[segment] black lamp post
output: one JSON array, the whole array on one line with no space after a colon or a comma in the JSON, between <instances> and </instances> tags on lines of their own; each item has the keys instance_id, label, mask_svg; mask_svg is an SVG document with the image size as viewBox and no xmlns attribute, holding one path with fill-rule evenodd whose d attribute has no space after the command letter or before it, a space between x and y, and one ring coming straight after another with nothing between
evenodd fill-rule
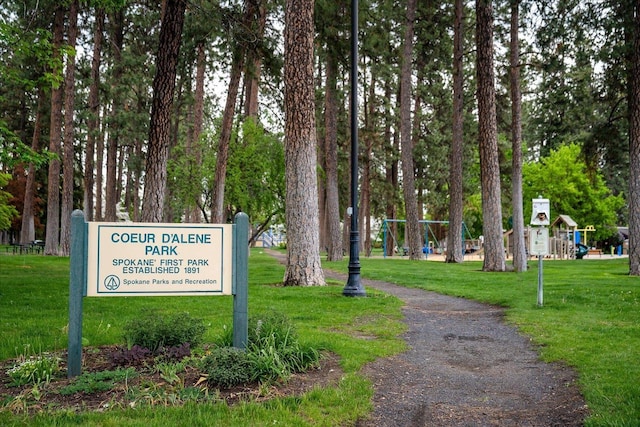
<instances>
[{"instance_id":1,"label":"black lamp post","mask_svg":"<svg viewBox=\"0 0 640 427\"><path fill-rule=\"evenodd\" d=\"M348 296L365 296L366 293L361 283L360 274L359 249L358 209L358 113L357 92L358 70L358 0L351 0L351 111L351 217L349 262L348 269L349 273L348 280L343 290L343 295Z\"/></svg>"}]
</instances>

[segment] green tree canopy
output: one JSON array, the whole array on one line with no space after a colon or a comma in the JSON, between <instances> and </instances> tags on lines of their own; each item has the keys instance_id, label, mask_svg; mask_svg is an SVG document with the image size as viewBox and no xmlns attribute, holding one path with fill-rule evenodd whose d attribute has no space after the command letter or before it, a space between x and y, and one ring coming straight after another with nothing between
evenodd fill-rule
<instances>
[{"instance_id":1,"label":"green tree canopy","mask_svg":"<svg viewBox=\"0 0 640 427\"><path fill-rule=\"evenodd\" d=\"M255 234L274 222L282 222L284 213L284 152L280 135L270 133L249 117L243 123L240 129L232 137L228 163L225 196L226 215L229 222L237 212L245 212L250 218L255 227ZM209 135L202 138L199 142L202 146L203 156L202 166L198 167L193 155L188 155L181 144L173 149L173 158L169 163L168 172L174 198L174 211L179 212L195 200L202 194L206 195L204 205L196 207L207 211L210 207L210 196L215 178L214 169L216 162L216 151L209 142L217 140L217 135Z\"/></svg>"},{"instance_id":2,"label":"green tree canopy","mask_svg":"<svg viewBox=\"0 0 640 427\"><path fill-rule=\"evenodd\" d=\"M18 212L13 205L9 204L9 200L11 199L12 195L5 191L1 190L4 186L5 187L11 178L11 174L4 174L0 173L0 226L0 230L6 230L10 228L12 221L14 217L18 216Z\"/></svg>"},{"instance_id":3,"label":"green tree canopy","mask_svg":"<svg viewBox=\"0 0 640 427\"><path fill-rule=\"evenodd\" d=\"M599 172L591 175L587 173L587 166L581 155L581 148L576 144L568 144L551 151L548 157L543 158L536 162L525 164L523 168L523 187L525 223L529 222L532 207L530 201L540 195L550 200L552 220L560 214L568 215L577 222L579 229L588 225L592 225L597 229L593 236L595 240L602 240L611 236L615 231L617 220L617 212L624 206L625 202L622 195L614 196L605 184L603 177Z\"/></svg>"}]
</instances>

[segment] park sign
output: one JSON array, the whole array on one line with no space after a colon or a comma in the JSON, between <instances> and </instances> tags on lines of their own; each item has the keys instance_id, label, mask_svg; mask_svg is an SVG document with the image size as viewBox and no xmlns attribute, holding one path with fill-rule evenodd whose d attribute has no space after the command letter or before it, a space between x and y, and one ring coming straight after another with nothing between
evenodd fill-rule
<instances>
[{"instance_id":1,"label":"park sign","mask_svg":"<svg viewBox=\"0 0 640 427\"><path fill-rule=\"evenodd\" d=\"M71 216L71 229L67 374L69 378L80 375L82 358L82 329L83 297L88 296L120 296L233 295L233 346L245 350L248 340L248 246L249 218L243 211L235 215L233 224L167 224L145 223L100 223L86 222L83 211L75 210Z\"/></svg>"},{"instance_id":2,"label":"park sign","mask_svg":"<svg viewBox=\"0 0 640 427\"><path fill-rule=\"evenodd\" d=\"M173 295L232 295L232 224L195 224L121 223L88 222L87 296L146 296Z\"/></svg>"}]
</instances>

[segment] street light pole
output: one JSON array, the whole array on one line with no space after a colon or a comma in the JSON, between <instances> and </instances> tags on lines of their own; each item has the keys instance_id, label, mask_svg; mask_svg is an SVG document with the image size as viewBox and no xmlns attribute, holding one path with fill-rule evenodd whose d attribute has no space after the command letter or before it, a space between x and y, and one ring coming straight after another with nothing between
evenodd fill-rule
<instances>
[{"instance_id":1,"label":"street light pole","mask_svg":"<svg viewBox=\"0 0 640 427\"><path fill-rule=\"evenodd\" d=\"M348 280L343 290L343 296L365 296L366 293L361 283L360 274L359 249L358 209L358 104L357 93L358 71L358 0L351 0L351 115L351 209L350 244L348 272L349 271Z\"/></svg>"}]
</instances>

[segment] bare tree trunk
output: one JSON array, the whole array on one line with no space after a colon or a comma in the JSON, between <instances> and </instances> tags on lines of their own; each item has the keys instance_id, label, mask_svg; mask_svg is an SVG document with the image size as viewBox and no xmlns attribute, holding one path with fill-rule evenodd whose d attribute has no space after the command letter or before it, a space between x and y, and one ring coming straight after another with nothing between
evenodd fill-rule
<instances>
[{"instance_id":1,"label":"bare tree trunk","mask_svg":"<svg viewBox=\"0 0 640 427\"><path fill-rule=\"evenodd\" d=\"M510 58L510 87L512 108L512 188L513 234L514 248L513 266L515 272L523 272L527 270L527 259L524 235L524 223L522 177L523 160L522 155L522 129L521 104L519 42L519 8L520 0L511 0Z\"/></svg>"},{"instance_id":2,"label":"bare tree trunk","mask_svg":"<svg viewBox=\"0 0 640 427\"><path fill-rule=\"evenodd\" d=\"M129 162L130 145L123 145L118 146L116 161L117 164L116 175L118 178L116 182L115 201L117 202L114 204L115 208L114 211L116 215L116 220L119 212L119 208L122 207L120 202L123 200L122 193L123 195L123 189L127 182L123 179L126 175L125 170L125 162Z\"/></svg>"},{"instance_id":3,"label":"bare tree trunk","mask_svg":"<svg viewBox=\"0 0 640 427\"><path fill-rule=\"evenodd\" d=\"M422 97L419 90L415 90L413 98L413 117L411 120L411 140L412 154L418 145L420 124L422 119L421 115L422 103ZM423 220L424 204L424 200L425 196L421 184L417 178L421 176L424 172L418 169L414 161L414 177L416 200L416 204L418 215L418 220ZM418 55L415 67L417 71L416 88L422 87L425 76L425 60L424 55ZM420 239L419 240L419 246L422 248L423 244L423 239L424 233L421 225L419 223L418 227ZM418 257L422 258L422 249Z\"/></svg>"},{"instance_id":4,"label":"bare tree trunk","mask_svg":"<svg viewBox=\"0 0 640 427\"><path fill-rule=\"evenodd\" d=\"M405 201L406 219L405 237L410 259L417 260L421 258L421 237L414 172L411 109L411 93L412 89L411 78L413 42L416 8L416 0L408 0L407 4L406 23L402 54L400 110L401 119L401 149L403 184L403 192Z\"/></svg>"},{"instance_id":5,"label":"bare tree trunk","mask_svg":"<svg viewBox=\"0 0 640 427\"><path fill-rule=\"evenodd\" d=\"M397 199L396 195L398 190L398 142L397 133L392 134L391 130L392 124L392 115L390 102L385 102L385 118L384 141L386 148L385 159L386 167L385 165L386 197L386 215L387 219L397 219ZM397 222L388 224L389 230L386 243L386 255L391 257L394 253L394 247L395 243L394 238L397 234ZM392 94L390 81L389 83L388 77L385 82L385 99L389 100Z\"/></svg>"},{"instance_id":6,"label":"bare tree trunk","mask_svg":"<svg viewBox=\"0 0 640 427\"><path fill-rule=\"evenodd\" d=\"M634 13L632 14L635 18L631 27L632 52L628 68L629 90L628 96L629 112L629 136L630 158L629 209L629 275L640 276L640 1L636 0L633 7Z\"/></svg>"},{"instance_id":7,"label":"bare tree trunk","mask_svg":"<svg viewBox=\"0 0 640 427\"><path fill-rule=\"evenodd\" d=\"M95 166L96 176L95 186L96 188L95 199L96 199L95 206L95 212L94 221L101 221L104 219L102 207L103 205L103 187L104 177L103 173L104 157L105 148L104 143L104 128L107 124L102 123L103 131L98 133L96 136L96 162ZM104 110L103 116L107 116L108 112Z\"/></svg>"},{"instance_id":8,"label":"bare tree trunk","mask_svg":"<svg viewBox=\"0 0 640 427\"><path fill-rule=\"evenodd\" d=\"M218 143L214 184L212 199L212 208L211 219L213 223L224 223L226 219L225 217L224 200L225 185L227 164L229 152L229 147L233 125L233 120L235 113L235 106L238 94L244 59L244 53L240 52L240 48L238 46L233 58L229 87L227 93L227 98L223 115L220 138Z\"/></svg>"},{"instance_id":9,"label":"bare tree trunk","mask_svg":"<svg viewBox=\"0 0 640 427\"><path fill-rule=\"evenodd\" d=\"M331 52L327 60L326 71L325 104L325 148L324 148L326 159L325 171L326 177L326 201L327 261L338 261L343 259L342 233L340 227L341 214L339 208L338 162L337 123L336 68L337 66L336 59Z\"/></svg>"},{"instance_id":10,"label":"bare tree trunk","mask_svg":"<svg viewBox=\"0 0 640 427\"><path fill-rule=\"evenodd\" d=\"M93 221L94 217L94 189L95 157L96 135L99 131L100 124L99 109L100 66L105 15L103 8L96 8L95 18L94 42L91 73L91 81L88 98L89 116L87 123L87 141L85 150L84 191L84 210L86 221Z\"/></svg>"},{"instance_id":11,"label":"bare tree trunk","mask_svg":"<svg viewBox=\"0 0 640 427\"><path fill-rule=\"evenodd\" d=\"M124 35L124 12L121 10L116 10L113 16L112 23L113 27L112 34L113 64L112 88L113 92L112 101L111 122L109 128L106 152L106 175L104 217L105 221L110 222L116 221L117 185L118 180L117 169L117 154L119 142L120 131L117 117L122 108L123 98L120 94L121 89L123 69L122 58L121 52L123 47Z\"/></svg>"},{"instance_id":12,"label":"bare tree trunk","mask_svg":"<svg viewBox=\"0 0 640 427\"><path fill-rule=\"evenodd\" d=\"M140 194L142 170L141 165L141 160L143 157L143 141L139 139L136 139L134 145L135 143L136 164L136 168L134 168L133 183L133 197L132 210L133 214L131 219L135 222L139 222L141 215L141 203Z\"/></svg>"},{"instance_id":13,"label":"bare tree trunk","mask_svg":"<svg viewBox=\"0 0 640 427\"><path fill-rule=\"evenodd\" d=\"M454 50L453 73L453 118L452 141L450 155L450 164L449 195L450 199L449 208L449 224L447 240L447 252L445 261L451 263L459 263L464 260L463 235L463 215L464 197L463 174L464 139L463 129L464 111L463 61L464 21L464 9L463 0L455 0L454 13Z\"/></svg>"},{"instance_id":14,"label":"bare tree trunk","mask_svg":"<svg viewBox=\"0 0 640 427\"><path fill-rule=\"evenodd\" d=\"M189 158L193 158L195 168L201 168L202 158L202 151L199 142L202 132L204 116L204 92L206 64L206 55L204 45L204 41L200 41L196 48L197 52L196 65L196 85L194 97L193 127L191 135L188 135L186 151ZM185 217L186 222L196 223L200 223L202 219L201 213L198 206L202 204L201 194L194 194L195 200L189 201L190 205L186 208Z\"/></svg>"},{"instance_id":15,"label":"bare tree trunk","mask_svg":"<svg viewBox=\"0 0 640 427\"><path fill-rule=\"evenodd\" d=\"M366 132L364 133L365 149L362 158L362 170L359 214L360 214L359 222L362 226L363 231L361 239L362 249L366 256L370 256L372 248L371 233L371 161L374 141L377 133L375 128L376 97L375 93L377 81L377 75L372 71L371 81L369 86L368 95L368 99L365 99L365 126Z\"/></svg>"},{"instance_id":16,"label":"bare tree trunk","mask_svg":"<svg viewBox=\"0 0 640 427\"><path fill-rule=\"evenodd\" d=\"M484 249L485 254L483 267L483 271L505 271L505 259L502 226L499 159L498 154L493 53L493 12L491 0L476 0L476 31L478 90L477 95L478 103L479 129L478 133L480 160L483 221Z\"/></svg>"},{"instance_id":17,"label":"bare tree trunk","mask_svg":"<svg viewBox=\"0 0 640 427\"><path fill-rule=\"evenodd\" d=\"M29 163L25 189L25 194L23 206L20 239L20 244L25 245L33 241L35 238L35 182L36 169L34 163ZM43 114L42 110L45 94L41 86L38 90L38 99L31 147L34 152L38 152L40 145L40 135L42 131L42 118Z\"/></svg>"},{"instance_id":18,"label":"bare tree trunk","mask_svg":"<svg viewBox=\"0 0 640 427\"><path fill-rule=\"evenodd\" d=\"M257 47L262 43L266 22L266 13L265 0L253 0L248 3L249 9L247 15L252 16L253 38L252 48L247 51L246 67L244 75L245 83L245 111L244 113L246 117L253 117L257 123L258 109L259 84L261 72L262 58L260 53Z\"/></svg>"},{"instance_id":19,"label":"bare tree trunk","mask_svg":"<svg viewBox=\"0 0 640 427\"><path fill-rule=\"evenodd\" d=\"M133 195L136 191L134 184L134 171L132 167L127 167L125 175L124 194L124 208L127 212L131 211L133 204ZM131 165L133 162L133 156L134 146L128 145L125 149L123 155L126 156L126 161L127 165Z\"/></svg>"},{"instance_id":20,"label":"bare tree trunk","mask_svg":"<svg viewBox=\"0 0 640 427\"><path fill-rule=\"evenodd\" d=\"M147 222L159 222L163 220L167 181L167 165L170 145L171 117L177 70L177 64L181 42L186 6L186 0L166 0L160 31L156 73L153 84L153 99L149 132L148 152L145 173L145 184L143 200L142 221Z\"/></svg>"},{"instance_id":21,"label":"bare tree trunk","mask_svg":"<svg viewBox=\"0 0 640 427\"><path fill-rule=\"evenodd\" d=\"M63 88L58 86L52 88L51 98L50 131L49 151L53 156L49 163L48 180L46 239L44 253L48 255L57 255L59 248L60 208L60 172L61 136L63 97ZM53 54L54 64L59 60L60 68L62 63L60 48L63 42L64 30L64 10L62 6L58 6L55 10L53 32ZM55 75L62 74L62 70L54 65L53 74Z\"/></svg>"},{"instance_id":22,"label":"bare tree trunk","mask_svg":"<svg viewBox=\"0 0 640 427\"><path fill-rule=\"evenodd\" d=\"M285 167L286 189L285 213L287 228L287 263L283 282L285 286L303 286L326 285L321 266L319 250L319 221L318 216L316 135L315 114L315 95L313 75L314 21L314 0L286 0L285 9L285 62L284 66L285 86Z\"/></svg>"},{"instance_id":23,"label":"bare tree trunk","mask_svg":"<svg viewBox=\"0 0 640 427\"><path fill-rule=\"evenodd\" d=\"M67 58L67 66L65 74L65 103L64 126L64 147L63 184L61 218L61 228L60 255L68 256L70 252L70 242L71 214L73 210L74 176L74 113L75 89L75 55L72 55ZM68 34L68 45L75 49L77 37L77 20L79 4L78 0L73 0L70 5L69 11Z\"/></svg>"}]
</instances>

